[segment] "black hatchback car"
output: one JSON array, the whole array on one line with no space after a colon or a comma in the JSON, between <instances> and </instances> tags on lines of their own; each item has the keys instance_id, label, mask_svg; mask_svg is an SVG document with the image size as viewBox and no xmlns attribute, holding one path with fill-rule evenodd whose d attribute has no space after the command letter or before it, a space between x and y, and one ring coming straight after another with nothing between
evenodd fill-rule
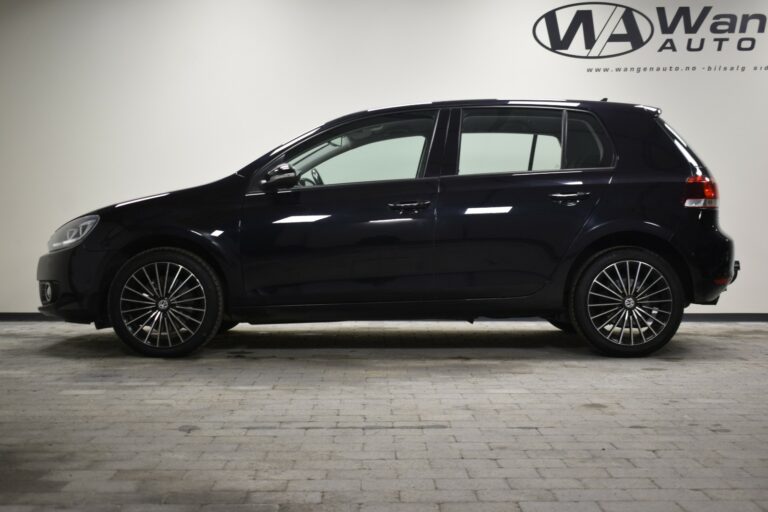
<instances>
[{"instance_id":1,"label":"black hatchback car","mask_svg":"<svg viewBox=\"0 0 768 512\"><path fill-rule=\"evenodd\" d=\"M52 237L37 270L43 313L101 328L112 326L123 341L146 356L180 356L191 352L239 322L262 323L381 319L474 319L478 317L541 316L564 331L578 333L604 355L640 356L661 348L675 333L688 304L714 304L738 271L731 240L718 227L718 193L709 171L679 135L659 117L660 110L642 105L586 101L522 101L474 100L432 103L360 112L336 119L278 147L229 177L203 186L129 201L104 208L66 223Z\"/></svg>"}]
</instances>

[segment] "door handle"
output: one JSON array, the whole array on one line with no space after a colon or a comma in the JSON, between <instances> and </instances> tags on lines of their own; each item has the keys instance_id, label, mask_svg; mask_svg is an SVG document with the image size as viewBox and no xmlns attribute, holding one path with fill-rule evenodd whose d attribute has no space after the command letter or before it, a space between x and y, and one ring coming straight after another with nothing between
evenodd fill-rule
<instances>
[{"instance_id":1,"label":"door handle","mask_svg":"<svg viewBox=\"0 0 768 512\"><path fill-rule=\"evenodd\" d=\"M577 192L573 193L553 193L548 195L554 202L560 204L568 206L572 206L577 204L582 201L588 198L592 194L589 192Z\"/></svg>"},{"instance_id":2,"label":"door handle","mask_svg":"<svg viewBox=\"0 0 768 512\"><path fill-rule=\"evenodd\" d=\"M402 202L388 203L388 207L393 210L397 211L401 214L408 212L417 212L426 208L430 206L431 201L425 200L423 201L410 201Z\"/></svg>"}]
</instances>

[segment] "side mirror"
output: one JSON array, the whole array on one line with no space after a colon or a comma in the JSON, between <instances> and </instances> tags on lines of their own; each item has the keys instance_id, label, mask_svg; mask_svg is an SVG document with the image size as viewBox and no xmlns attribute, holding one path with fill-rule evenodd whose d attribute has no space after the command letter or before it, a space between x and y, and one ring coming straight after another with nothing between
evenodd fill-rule
<instances>
[{"instance_id":1,"label":"side mirror","mask_svg":"<svg viewBox=\"0 0 768 512\"><path fill-rule=\"evenodd\" d=\"M291 188L299 182L299 177L294 168L289 163L284 163L267 172L264 178L260 183L262 189L268 191Z\"/></svg>"}]
</instances>

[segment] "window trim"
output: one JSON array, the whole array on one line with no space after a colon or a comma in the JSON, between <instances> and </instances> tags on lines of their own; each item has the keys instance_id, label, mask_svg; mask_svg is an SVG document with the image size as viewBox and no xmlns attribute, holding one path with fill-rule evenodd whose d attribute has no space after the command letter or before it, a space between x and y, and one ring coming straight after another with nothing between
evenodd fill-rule
<instances>
[{"instance_id":1,"label":"window trim","mask_svg":"<svg viewBox=\"0 0 768 512\"><path fill-rule=\"evenodd\" d=\"M471 105L452 108L448 128L446 132L449 139L446 150L446 161L440 172L440 178L459 177L467 178L474 177L507 176L520 176L595 171L615 171L618 164L619 158L614 141L601 119L592 111L581 108L566 108L555 106L506 105ZM598 124L605 134L610 145L607 149L612 154L611 166L533 170L464 174L459 174L459 165L463 115L465 110L487 109L550 110L560 111L562 119L561 130L561 168L564 164L567 139L567 123L569 111L578 112L588 115Z\"/></svg>"},{"instance_id":2,"label":"window trim","mask_svg":"<svg viewBox=\"0 0 768 512\"><path fill-rule=\"evenodd\" d=\"M285 147L271 159L257 169L253 171L246 189L245 196L255 196L269 194L260 187L260 181L264 174L278 165L284 162L287 154L301 147L309 148L325 138L333 131L345 129L351 125L382 117L423 113L428 112L434 113L433 129L426 142L423 155L424 163L420 162L416 177L410 178L401 178L386 180L359 181L324 185L317 187L295 187L268 193L283 193L342 186L387 183L423 179L431 177L439 177L430 173L434 165L434 161L442 155L443 148L435 144L439 131L442 127L441 120L449 114L446 109L425 107L417 109L398 112L384 113L372 111L370 116L363 117L322 128L318 130L309 137L300 138L295 143Z\"/></svg>"}]
</instances>

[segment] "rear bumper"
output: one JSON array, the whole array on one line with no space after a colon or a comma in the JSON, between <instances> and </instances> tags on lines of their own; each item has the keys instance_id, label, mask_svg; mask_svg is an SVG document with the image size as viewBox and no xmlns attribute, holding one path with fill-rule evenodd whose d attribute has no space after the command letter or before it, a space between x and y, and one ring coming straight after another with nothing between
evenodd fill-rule
<instances>
[{"instance_id":1,"label":"rear bumper","mask_svg":"<svg viewBox=\"0 0 768 512\"><path fill-rule=\"evenodd\" d=\"M37 271L38 289L42 305L38 308L41 313L47 316L59 318L69 322L82 323L97 322L102 319L106 310L103 306L105 295L100 287L105 252L85 250L81 245L70 249L43 255L38 262ZM50 292L46 293L46 286L50 286Z\"/></svg>"},{"instance_id":2,"label":"rear bumper","mask_svg":"<svg viewBox=\"0 0 768 512\"><path fill-rule=\"evenodd\" d=\"M696 304L716 304L720 296L736 278L741 264L734 259L734 248L732 240L718 229L710 227L709 229L698 230L694 233L689 233L684 245L688 250L684 252L688 261L691 273L692 289L692 302Z\"/></svg>"}]
</instances>

